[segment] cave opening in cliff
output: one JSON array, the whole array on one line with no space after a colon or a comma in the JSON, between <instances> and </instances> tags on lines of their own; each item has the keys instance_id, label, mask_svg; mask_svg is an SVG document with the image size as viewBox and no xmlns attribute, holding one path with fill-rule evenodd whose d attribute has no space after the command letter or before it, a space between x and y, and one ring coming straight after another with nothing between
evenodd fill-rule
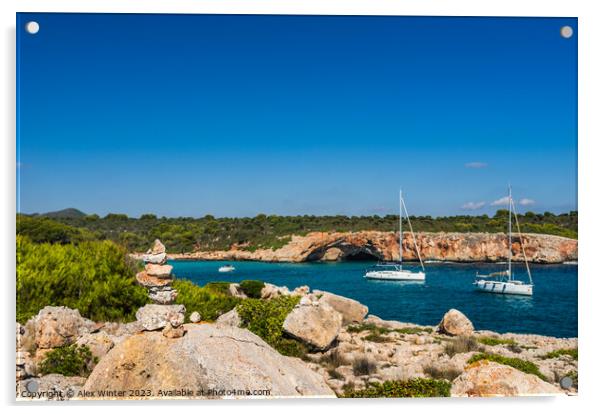
<instances>
[{"instance_id":1,"label":"cave opening in cliff","mask_svg":"<svg viewBox=\"0 0 602 414\"><path fill-rule=\"evenodd\" d=\"M359 252L354 252L344 256L343 259L345 261L377 261L381 259L380 257L376 255L366 251L357 251Z\"/></svg>"}]
</instances>

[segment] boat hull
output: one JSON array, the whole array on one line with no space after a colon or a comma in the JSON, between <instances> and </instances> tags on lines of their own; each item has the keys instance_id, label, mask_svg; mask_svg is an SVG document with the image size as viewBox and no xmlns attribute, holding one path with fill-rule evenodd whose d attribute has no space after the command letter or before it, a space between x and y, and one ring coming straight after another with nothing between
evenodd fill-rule
<instances>
[{"instance_id":1,"label":"boat hull","mask_svg":"<svg viewBox=\"0 0 602 414\"><path fill-rule=\"evenodd\" d=\"M220 268L219 267L218 272L223 273L232 272L236 269L234 268Z\"/></svg>"},{"instance_id":2,"label":"boat hull","mask_svg":"<svg viewBox=\"0 0 602 414\"><path fill-rule=\"evenodd\" d=\"M517 295L528 296L532 296L533 292L533 285L529 284L520 284L507 282L495 281L483 280L479 280L474 283L476 289L483 292L501 294Z\"/></svg>"},{"instance_id":3,"label":"boat hull","mask_svg":"<svg viewBox=\"0 0 602 414\"><path fill-rule=\"evenodd\" d=\"M386 270L380 271L376 270L374 271L368 271L364 277L368 279L380 280L403 281L425 281L425 272L413 272L402 270Z\"/></svg>"}]
</instances>

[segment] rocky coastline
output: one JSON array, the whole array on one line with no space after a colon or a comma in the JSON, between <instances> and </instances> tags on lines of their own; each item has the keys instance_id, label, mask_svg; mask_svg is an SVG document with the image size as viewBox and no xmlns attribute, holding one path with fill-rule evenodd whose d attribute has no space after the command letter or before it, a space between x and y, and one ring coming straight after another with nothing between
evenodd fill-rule
<instances>
[{"instance_id":1,"label":"rocky coastline","mask_svg":"<svg viewBox=\"0 0 602 414\"><path fill-rule=\"evenodd\" d=\"M434 379L447 386L450 397L576 394L577 362L577 339L476 330L466 316L454 308L447 312L437 326L423 326L395 321L386 321L370 314L366 306L354 300L305 286L294 289L264 284L259 301L271 301L283 297L296 298L297 304L286 316L281 328L288 337L306 345L308 351L301 359L282 355L260 337L245 327L236 307L213 322L202 322L194 311L185 324L181 317L183 309L170 309L178 305L146 305L133 323L95 322L82 317L77 310L64 307L46 307L24 325L17 324L17 400L68 399L80 400L111 399L250 398L362 396L364 391L385 383ZM89 376L41 375L40 367L51 350L71 344L86 345L92 356ZM227 289L233 297L247 298L236 283ZM174 324L183 330L182 335L168 335ZM561 387L561 381L568 377L572 379L568 386ZM32 393L32 380L36 391Z\"/></svg>"},{"instance_id":2,"label":"rocky coastline","mask_svg":"<svg viewBox=\"0 0 602 414\"><path fill-rule=\"evenodd\" d=\"M324 232L315 232L302 236L293 235L287 244L277 249L259 249L252 251L236 245L226 251L199 251L177 254L168 254L168 260L243 261L284 262L327 262L353 260L381 260L386 261L399 260L398 232L361 231L352 233ZM417 243L422 260L458 262L496 262L507 259L508 241L504 233L416 233ZM566 262L576 262L578 258L578 240L553 235L533 234L523 234L526 257L531 263L552 264L560 264ZM418 259L410 233L404 233L403 241L404 249L404 260L414 261ZM514 236L512 242L512 249L514 260L523 260L519 236ZM132 257L140 260L144 253L133 253Z\"/></svg>"}]
</instances>

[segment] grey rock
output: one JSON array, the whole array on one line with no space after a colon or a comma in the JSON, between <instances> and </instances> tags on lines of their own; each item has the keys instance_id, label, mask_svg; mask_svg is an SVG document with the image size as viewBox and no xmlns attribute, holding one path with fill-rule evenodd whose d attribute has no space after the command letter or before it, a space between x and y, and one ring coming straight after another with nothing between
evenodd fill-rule
<instances>
[{"instance_id":1,"label":"grey rock","mask_svg":"<svg viewBox=\"0 0 602 414\"><path fill-rule=\"evenodd\" d=\"M438 332L454 336L470 336L474 332L474 328L472 322L461 312L455 309L450 309L443 317L441 321L438 326Z\"/></svg>"},{"instance_id":2,"label":"grey rock","mask_svg":"<svg viewBox=\"0 0 602 414\"><path fill-rule=\"evenodd\" d=\"M239 327L241 324L241 320L239 315L236 309L233 309L223 314L218 317L215 323L218 325Z\"/></svg>"},{"instance_id":3,"label":"grey rock","mask_svg":"<svg viewBox=\"0 0 602 414\"><path fill-rule=\"evenodd\" d=\"M174 303L177 297L177 290L171 289L164 289L166 290L155 291L155 292L151 291L148 296L151 300L157 304L164 305L170 305Z\"/></svg>"},{"instance_id":4,"label":"grey rock","mask_svg":"<svg viewBox=\"0 0 602 414\"><path fill-rule=\"evenodd\" d=\"M144 330L151 331L164 328L169 322L174 326L174 321L180 324L184 323L185 313L185 306L180 304L176 305L166 305L148 304L141 308L136 313L136 320L140 323Z\"/></svg>"},{"instance_id":5,"label":"grey rock","mask_svg":"<svg viewBox=\"0 0 602 414\"><path fill-rule=\"evenodd\" d=\"M65 307L60 307L48 306L40 310L37 315L28 321L25 328L26 334L26 338L21 339L39 349L48 349L71 344L75 342L79 336L91 332L95 329L96 325L93 321L82 317L77 309L72 309Z\"/></svg>"},{"instance_id":6,"label":"grey rock","mask_svg":"<svg viewBox=\"0 0 602 414\"><path fill-rule=\"evenodd\" d=\"M195 323L197 323L201 321L201 317L199 313L200 312L195 311L191 313L189 318L190 322Z\"/></svg>"},{"instance_id":7,"label":"grey rock","mask_svg":"<svg viewBox=\"0 0 602 414\"><path fill-rule=\"evenodd\" d=\"M319 301L328 303L333 308L343 316L343 325L347 325L353 323L360 323L368 313L368 307L355 300L327 292L314 290L313 294L319 297Z\"/></svg>"},{"instance_id":8,"label":"grey rock","mask_svg":"<svg viewBox=\"0 0 602 414\"><path fill-rule=\"evenodd\" d=\"M287 316L283 324L283 330L290 335L317 349L327 349L340 332L342 325L342 317L340 313L335 310L325 302L313 302L309 304L303 304L299 303ZM308 298L308 296L304 296L302 300Z\"/></svg>"}]
</instances>

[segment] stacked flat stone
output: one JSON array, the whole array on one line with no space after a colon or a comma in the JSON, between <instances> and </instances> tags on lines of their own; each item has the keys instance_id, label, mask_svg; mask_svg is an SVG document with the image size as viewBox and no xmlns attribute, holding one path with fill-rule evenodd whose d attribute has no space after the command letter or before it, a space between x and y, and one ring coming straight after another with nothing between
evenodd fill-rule
<instances>
[{"instance_id":1,"label":"stacked flat stone","mask_svg":"<svg viewBox=\"0 0 602 414\"><path fill-rule=\"evenodd\" d=\"M172 272L173 266L166 264L167 260L167 256L165 247L160 240L156 239L151 247L143 257L145 264L145 269L137 274L136 278L139 284L145 287L149 292L149 297L155 304L166 305L174 304L178 292L171 287L173 280Z\"/></svg>"}]
</instances>

